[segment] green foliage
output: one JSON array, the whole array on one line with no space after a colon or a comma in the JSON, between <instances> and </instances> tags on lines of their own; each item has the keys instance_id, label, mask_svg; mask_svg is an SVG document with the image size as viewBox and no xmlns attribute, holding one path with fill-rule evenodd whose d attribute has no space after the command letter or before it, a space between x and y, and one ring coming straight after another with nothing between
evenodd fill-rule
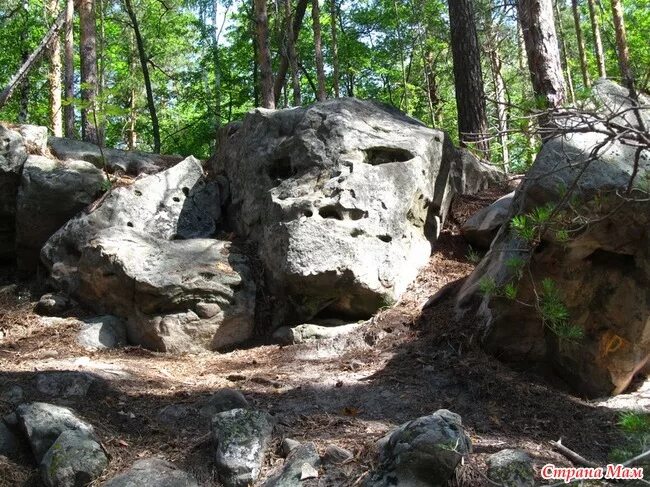
<instances>
[{"instance_id":1,"label":"green foliage","mask_svg":"<svg viewBox=\"0 0 650 487\"><path fill-rule=\"evenodd\" d=\"M478 264L480 261L482 257L480 253L474 249L473 248L472 246L468 246L467 254L466 257L469 262L474 264Z\"/></svg>"},{"instance_id":2,"label":"green foliage","mask_svg":"<svg viewBox=\"0 0 650 487\"><path fill-rule=\"evenodd\" d=\"M494 278L490 276L484 276L479 282L479 289L482 294L486 296L491 296L497 294L498 287Z\"/></svg>"},{"instance_id":3,"label":"green foliage","mask_svg":"<svg viewBox=\"0 0 650 487\"><path fill-rule=\"evenodd\" d=\"M519 237L529 243L531 243L535 240L536 236L536 227L528 216L524 215L517 215L512 218L511 223L511 227L517 235Z\"/></svg>"},{"instance_id":4,"label":"green foliage","mask_svg":"<svg viewBox=\"0 0 650 487\"><path fill-rule=\"evenodd\" d=\"M514 300L516 299L518 290L516 285L514 283L510 282L511 283L507 283L504 287L504 295L507 299Z\"/></svg>"},{"instance_id":5,"label":"green foliage","mask_svg":"<svg viewBox=\"0 0 650 487\"><path fill-rule=\"evenodd\" d=\"M584 331L581 327L573 325L569 323L569 313L567 308L562 299L561 294L553 280L549 278L545 278L541 284L539 304L539 309L543 321L559 339L569 341L577 341L584 337Z\"/></svg>"},{"instance_id":6,"label":"green foliage","mask_svg":"<svg viewBox=\"0 0 650 487\"><path fill-rule=\"evenodd\" d=\"M632 458L646 451L650 448L650 414L637 412L622 412L619 418L618 425L625 437L624 444L612 450L610 454L610 460L614 462L623 462ZM650 466L650 460L645 464Z\"/></svg>"}]
</instances>

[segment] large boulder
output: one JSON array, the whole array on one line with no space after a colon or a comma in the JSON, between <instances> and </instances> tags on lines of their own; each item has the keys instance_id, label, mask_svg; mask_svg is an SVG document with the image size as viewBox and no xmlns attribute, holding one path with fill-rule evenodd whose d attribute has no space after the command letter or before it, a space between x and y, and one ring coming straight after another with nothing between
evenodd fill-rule
<instances>
[{"instance_id":1,"label":"large boulder","mask_svg":"<svg viewBox=\"0 0 650 487\"><path fill-rule=\"evenodd\" d=\"M231 193L228 215L237 233L257 245L270 289L277 299L272 312L274 325L298 324L319 315L331 315L355 319L368 317L379 308L397 300L428 259L432 243L438 236L455 190L488 184L492 172L463 177L463 167L480 167L463 159L443 132L431 129L390 107L374 102L351 99L338 99L315 104L311 107L280 110L258 109L248 114L243 121L225 127L220 134L219 152L213 162L213 173L228 178Z\"/></svg>"},{"instance_id":2,"label":"large boulder","mask_svg":"<svg viewBox=\"0 0 650 487\"><path fill-rule=\"evenodd\" d=\"M499 357L511 361L549 361L581 393L591 396L621 393L650 357L650 202L648 195L650 176L650 150L637 150L634 141L608 140L605 131L585 131L582 120L570 119L563 125L567 132L546 142L522 184L516 191L509 217L519 216L516 222L501 228L489 252L465 283L459 294L457 303L459 312L474 312L481 328L484 346ZM611 113L606 110L602 114L609 117ZM595 127L603 129L594 119Z\"/></svg>"},{"instance_id":3,"label":"large boulder","mask_svg":"<svg viewBox=\"0 0 650 487\"><path fill-rule=\"evenodd\" d=\"M500 227L507 221L510 213L510 208L514 195L514 191L500 198L490 205L483 208L471 216L461 227L461 233L465 239L472 245L478 248L489 248Z\"/></svg>"},{"instance_id":4,"label":"large boulder","mask_svg":"<svg viewBox=\"0 0 650 487\"><path fill-rule=\"evenodd\" d=\"M51 152L60 160L82 160L90 163L101 169L105 169L112 173L118 171L131 175L148 174L153 174L169 168L181 160L181 156L174 156L106 148L101 149L95 144L78 140L55 137L50 137L47 142Z\"/></svg>"},{"instance_id":5,"label":"large boulder","mask_svg":"<svg viewBox=\"0 0 650 487\"><path fill-rule=\"evenodd\" d=\"M30 155L24 164L16 202L16 248L19 267L25 271L34 270L38 264L40 251L47 239L69 220L101 195L106 178L103 172L88 162L73 160L62 163L42 156Z\"/></svg>"},{"instance_id":6,"label":"large boulder","mask_svg":"<svg viewBox=\"0 0 650 487\"><path fill-rule=\"evenodd\" d=\"M220 217L220 192L217 184L205 180L201 163L192 156L165 171L137 179L132 185L113 188L98 207L91 211L85 212L72 219L56 232L43 246L41 258L56 285L74 295L79 283L78 268L80 256L93 238L102 230L110 228L130 228L141 231L152 237L165 240L210 237L216 230L216 223Z\"/></svg>"},{"instance_id":7,"label":"large boulder","mask_svg":"<svg viewBox=\"0 0 650 487\"><path fill-rule=\"evenodd\" d=\"M13 259L15 252L15 231L16 199L22 168L27 158L27 152L23 138L20 133L0 124L0 260L6 260Z\"/></svg>"},{"instance_id":8,"label":"large boulder","mask_svg":"<svg viewBox=\"0 0 650 487\"><path fill-rule=\"evenodd\" d=\"M100 312L115 314L125 319L129 342L160 351L188 351L202 349L218 349L239 343L251 337L253 331L255 303L255 284L245 256L239 253L226 242L210 239L164 240L127 227L113 227L100 232L84 248L78 264L79 285L75 295L78 300Z\"/></svg>"}]
</instances>

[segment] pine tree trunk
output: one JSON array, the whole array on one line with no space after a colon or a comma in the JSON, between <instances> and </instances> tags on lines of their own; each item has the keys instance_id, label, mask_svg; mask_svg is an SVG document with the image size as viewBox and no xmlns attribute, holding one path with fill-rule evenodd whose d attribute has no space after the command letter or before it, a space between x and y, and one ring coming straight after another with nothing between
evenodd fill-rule
<instances>
[{"instance_id":1,"label":"pine tree trunk","mask_svg":"<svg viewBox=\"0 0 650 487\"><path fill-rule=\"evenodd\" d=\"M495 45L489 52L491 68L495 93L495 105L497 116L497 122L499 134L499 141L501 148L503 170L508 173L510 161L509 156L508 124L507 119L507 95L505 83L502 72L502 60Z\"/></svg>"},{"instance_id":2,"label":"pine tree trunk","mask_svg":"<svg viewBox=\"0 0 650 487\"><path fill-rule=\"evenodd\" d=\"M526 159L526 164L528 167L533 164L535 142L535 138L530 126L532 126L530 118L524 118L522 130L523 130L526 143L526 149L525 153ZM524 72L528 69L527 64L527 57L525 43L520 20L517 22L518 32L518 65L520 72ZM522 91L521 96L522 100L526 100L530 98L530 91L527 83L521 83Z\"/></svg>"},{"instance_id":3,"label":"pine tree trunk","mask_svg":"<svg viewBox=\"0 0 650 487\"><path fill-rule=\"evenodd\" d=\"M399 14L397 0L393 0L393 8L395 16L396 26L396 31L399 44L399 52L402 82L403 97L402 98L404 102L404 110L408 113L408 92L407 77L405 65L405 48L402 33L402 29ZM401 100L398 107L402 108Z\"/></svg>"},{"instance_id":4,"label":"pine tree trunk","mask_svg":"<svg viewBox=\"0 0 650 487\"><path fill-rule=\"evenodd\" d=\"M286 37L288 61L290 66L293 97L293 106L299 106L302 104L301 97L300 75L298 65L297 55L295 45L296 37L293 30L293 22L291 12L291 0L284 0L285 16L285 24L287 31Z\"/></svg>"},{"instance_id":5,"label":"pine tree trunk","mask_svg":"<svg viewBox=\"0 0 650 487\"><path fill-rule=\"evenodd\" d=\"M267 6L266 0L254 0L256 29L257 33L257 46L258 62L260 73L260 87L262 102L262 107L270 109L275 108L275 98L273 92L273 77L271 61L268 21Z\"/></svg>"},{"instance_id":6,"label":"pine tree trunk","mask_svg":"<svg viewBox=\"0 0 650 487\"><path fill-rule=\"evenodd\" d=\"M519 18L521 23L533 88L536 97L540 98L548 108L558 108L565 102L566 96L557 37L555 29L552 0L519 0L517 4Z\"/></svg>"},{"instance_id":7,"label":"pine tree trunk","mask_svg":"<svg viewBox=\"0 0 650 487\"><path fill-rule=\"evenodd\" d=\"M317 84L316 99L319 101L325 101L326 95L324 65L322 49L322 42L320 18L319 0L312 0L312 18L314 38L315 59L317 79Z\"/></svg>"},{"instance_id":8,"label":"pine tree trunk","mask_svg":"<svg viewBox=\"0 0 650 487\"><path fill-rule=\"evenodd\" d=\"M333 77L333 83L334 97L339 98L340 94L339 79L340 75L339 70L338 48L337 31L337 27L338 9L336 0L330 0L331 31L332 39L332 55Z\"/></svg>"},{"instance_id":9,"label":"pine tree trunk","mask_svg":"<svg viewBox=\"0 0 650 487\"><path fill-rule=\"evenodd\" d=\"M144 43L136 16L131 4L131 0L124 0L126 9L131 22L135 37L138 54L144 80L148 106L151 118L154 143L153 150L154 153L160 153L161 146L159 124L153 95L148 66L148 58L145 51Z\"/></svg>"},{"instance_id":10,"label":"pine tree trunk","mask_svg":"<svg viewBox=\"0 0 650 487\"><path fill-rule=\"evenodd\" d=\"M290 67L289 59L282 57L278 69L273 88L274 98L276 102L279 101L289 67ZM293 35L293 42L294 48L297 42L308 3L308 0L298 0L295 13L293 19L292 29Z\"/></svg>"},{"instance_id":11,"label":"pine tree trunk","mask_svg":"<svg viewBox=\"0 0 650 487\"><path fill-rule=\"evenodd\" d=\"M580 13L578 2L578 0L572 0L572 10L578 48L583 85L586 89L591 86L591 82L588 69L584 37L582 31Z\"/></svg>"},{"instance_id":12,"label":"pine tree trunk","mask_svg":"<svg viewBox=\"0 0 650 487\"><path fill-rule=\"evenodd\" d=\"M79 0L80 38L81 82L82 86L81 91L81 98L85 105L82 109L82 140L101 145L101 141L99 135L95 122L98 117L96 113L97 81L96 25L95 24L95 9L94 0Z\"/></svg>"},{"instance_id":13,"label":"pine tree trunk","mask_svg":"<svg viewBox=\"0 0 650 487\"><path fill-rule=\"evenodd\" d=\"M220 38L220 28L217 27L218 23L218 1L214 0L213 5L213 52L215 96L215 136L217 135L221 126L222 112L221 108L222 102L221 70L220 55L220 48L219 44Z\"/></svg>"},{"instance_id":14,"label":"pine tree trunk","mask_svg":"<svg viewBox=\"0 0 650 487\"><path fill-rule=\"evenodd\" d=\"M575 94L573 85L572 72L567 52L564 31L562 23L561 13L558 0L554 0L554 6L556 15L557 29L559 42L559 46L562 57L562 64L564 69L566 82L566 86L568 89L570 102L575 104Z\"/></svg>"},{"instance_id":15,"label":"pine tree trunk","mask_svg":"<svg viewBox=\"0 0 650 487\"><path fill-rule=\"evenodd\" d=\"M616 34L616 44L619 69L622 83L630 89L634 89L634 80L629 57L629 51L627 42L626 31L621 0L611 0L611 5L613 18Z\"/></svg>"},{"instance_id":16,"label":"pine tree trunk","mask_svg":"<svg viewBox=\"0 0 650 487\"><path fill-rule=\"evenodd\" d=\"M595 6L594 0L587 0L589 11L591 24L594 40L594 48L600 77L607 77L604 54L599 23Z\"/></svg>"},{"instance_id":17,"label":"pine tree trunk","mask_svg":"<svg viewBox=\"0 0 650 487\"><path fill-rule=\"evenodd\" d=\"M459 136L461 145L473 147L482 151L487 158L489 145L486 139L487 135L487 125L486 106L480 57L480 53L472 4L471 0L455 0L449 2L449 10L452 54L453 58Z\"/></svg>"},{"instance_id":18,"label":"pine tree trunk","mask_svg":"<svg viewBox=\"0 0 650 487\"><path fill-rule=\"evenodd\" d=\"M58 34L52 40L48 48L48 54L50 65L48 76L50 107L50 123L53 135L57 137L62 137L63 133L62 115L61 80L61 63L60 40ZM52 20L58 13L58 0L48 0L47 9L48 15Z\"/></svg>"},{"instance_id":19,"label":"pine tree trunk","mask_svg":"<svg viewBox=\"0 0 650 487\"><path fill-rule=\"evenodd\" d=\"M74 96L74 35L73 31L74 23L74 0L67 0L66 5L64 43L64 94L66 103L63 109L64 115L64 133L66 138L75 138L75 119L74 106L72 103Z\"/></svg>"},{"instance_id":20,"label":"pine tree trunk","mask_svg":"<svg viewBox=\"0 0 650 487\"><path fill-rule=\"evenodd\" d=\"M18 123L27 123L28 119L30 85L28 76L26 73L24 80L20 86L20 95L19 104ZM27 36L29 24L29 2L27 1L23 3L24 24L20 34L21 60L22 66L26 65L29 59L28 42Z\"/></svg>"}]
</instances>

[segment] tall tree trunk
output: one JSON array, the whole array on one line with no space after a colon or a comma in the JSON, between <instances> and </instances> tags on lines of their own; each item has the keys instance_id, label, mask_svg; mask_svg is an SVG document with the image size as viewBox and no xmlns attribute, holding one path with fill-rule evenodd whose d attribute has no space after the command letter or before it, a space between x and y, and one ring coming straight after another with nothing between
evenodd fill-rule
<instances>
[{"instance_id":1,"label":"tall tree trunk","mask_svg":"<svg viewBox=\"0 0 650 487\"><path fill-rule=\"evenodd\" d=\"M317 84L316 99L319 101L325 101L326 95L324 65L322 49L322 42L320 16L319 0L312 0L312 18L314 38L315 59L317 79Z\"/></svg>"},{"instance_id":2,"label":"tall tree trunk","mask_svg":"<svg viewBox=\"0 0 650 487\"><path fill-rule=\"evenodd\" d=\"M336 0L330 0L331 31L332 39L332 55L333 77L333 89L335 98L339 98L340 94L339 80L340 74L338 54L337 26L338 10Z\"/></svg>"},{"instance_id":3,"label":"tall tree trunk","mask_svg":"<svg viewBox=\"0 0 650 487\"><path fill-rule=\"evenodd\" d=\"M558 41L555 29L552 0L518 0L517 6L527 53L528 63L534 92L537 97L541 99L548 108L559 108L565 101L566 95L558 46Z\"/></svg>"},{"instance_id":4,"label":"tall tree trunk","mask_svg":"<svg viewBox=\"0 0 650 487\"><path fill-rule=\"evenodd\" d=\"M531 128L532 126L530 118L526 117L523 120L523 130L526 143L526 149L525 153L527 166L532 165L534 157L535 138ZM519 71L523 73L527 70L527 59L526 48L520 20L517 22L518 32L518 63ZM527 83L521 83L522 90L521 95L522 100L526 100L530 98L531 94ZM523 115L527 115L525 112Z\"/></svg>"},{"instance_id":5,"label":"tall tree trunk","mask_svg":"<svg viewBox=\"0 0 650 487\"><path fill-rule=\"evenodd\" d=\"M0 93L0 108L2 108L18 86L22 83L36 64L43 54L53 37L57 35L63 24L65 16L65 12L61 12L54 23L47 32L39 45L32 53L28 55L19 69L9 81Z\"/></svg>"},{"instance_id":6,"label":"tall tree trunk","mask_svg":"<svg viewBox=\"0 0 650 487\"><path fill-rule=\"evenodd\" d=\"M274 98L276 102L280 100L280 97L289 66L289 60L282 56L273 87ZM308 0L298 0L292 26L293 36L293 44L295 45L298 39L300 31L308 3Z\"/></svg>"},{"instance_id":7,"label":"tall tree trunk","mask_svg":"<svg viewBox=\"0 0 650 487\"><path fill-rule=\"evenodd\" d=\"M65 14L64 53L64 94L66 103L63 109L64 115L64 133L66 138L75 138L75 119L74 106L72 102L74 97L74 35L73 31L74 25L74 0L67 0Z\"/></svg>"},{"instance_id":8,"label":"tall tree trunk","mask_svg":"<svg viewBox=\"0 0 650 487\"><path fill-rule=\"evenodd\" d=\"M23 16L24 22L20 34L21 61L23 66L26 64L29 58L28 42L27 35L30 21L29 16L29 2L28 0L23 3ZM19 111L18 116L18 123L27 123L28 117L29 102L30 82L26 73L25 78L20 87Z\"/></svg>"},{"instance_id":9,"label":"tall tree trunk","mask_svg":"<svg viewBox=\"0 0 650 487\"><path fill-rule=\"evenodd\" d=\"M492 46L489 52L491 68L495 94L495 105L497 116L497 122L499 134L499 141L501 148L503 169L507 173L509 170L509 145L508 134L507 111L506 107L507 103L507 96L506 88L502 73L502 60L500 55L496 46Z\"/></svg>"},{"instance_id":10,"label":"tall tree trunk","mask_svg":"<svg viewBox=\"0 0 650 487\"><path fill-rule=\"evenodd\" d=\"M144 42L140 31L138 22L130 0L124 0L125 6L133 28L140 62L145 85L148 106L151 118L154 143L153 152L159 154L161 147L159 125L148 68L148 58L145 51Z\"/></svg>"},{"instance_id":11,"label":"tall tree trunk","mask_svg":"<svg viewBox=\"0 0 650 487\"><path fill-rule=\"evenodd\" d=\"M262 100L262 107L270 109L275 108L275 98L273 92L273 77L271 61L268 21L267 6L266 0L254 0L256 29L257 33L257 39L258 61L260 73L260 88Z\"/></svg>"},{"instance_id":12,"label":"tall tree trunk","mask_svg":"<svg viewBox=\"0 0 650 487\"><path fill-rule=\"evenodd\" d=\"M299 72L297 56L295 44L296 37L293 30L293 22L291 12L291 0L284 0L286 33L287 53L288 61L290 66L293 96L293 105L298 106L302 105L301 98L300 73Z\"/></svg>"},{"instance_id":13,"label":"tall tree trunk","mask_svg":"<svg viewBox=\"0 0 650 487\"><path fill-rule=\"evenodd\" d=\"M404 44L397 0L393 0L393 9L395 16L396 26L396 30L399 46L399 52L402 82L403 97L402 98L404 101L405 111L408 112L408 92L407 77L405 65L405 48ZM398 107L401 108L401 101Z\"/></svg>"},{"instance_id":14,"label":"tall tree trunk","mask_svg":"<svg viewBox=\"0 0 650 487\"><path fill-rule=\"evenodd\" d=\"M129 127L127 131L127 146L129 150L135 150L137 146L137 133L136 129L137 123L137 92L135 81L136 65L137 63L136 58L137 58L134 35L132 35L130 39L130 50L129 63L130 77L132 81L130 92L129 115Z\"/></svg>"},{"instance_id":15,"label":"tall tree trunk","mask_svg":"<svg viewBox=\"0 0 650 487\"><path fill-rule=\"evenodd\" d=\"M583 82L583 86L588 89L591 85L591 82L588 69L584 37L582 31L580 13L578 2L578 0L572 0L572 10L579 54L581 71Z\"/></svg>"},{"instance_id":16,"label":"tall tree trunk","mask_svg":"<svg viewBox=\"0 0 650 487\"><path fill-rule=\"evenodd\" d=\"M573 85L572 72L569 61L565 39L565 36L562 21L561 13L558 0L554 0L554 5L556 16L557 27L560 51L562 56L562 62L565 72L566 86L569 92L569 98L571 103L575 103L575 93Z\"/></svg>"},{"instance_id":17,"label":"tall tree trunk","mask_svg":"<svg viewBox=\"0 0 650 487\"><path fill-rule=\"evenodd\" d=\"M59 137L63 135L61 86L61 63L60 40L58 34L52 40L48 48L48 55L50 63L50 67L48 75L50 106L50 123L52 130L54 136ZM47 8L48 16L53 20L58 13L58 0L48 0Z\"/></svg>"},{"instance_id":18,"label":"tall tree trunk","mask_svg":"<svg viewBox=\"0 0 650 487\"><path fill-rule=\"evenodd\" d=\"M595 0L587 0L591 24L594 40L594 48L600 77L607 77L604 53L602 43L600 27L595 5Z\"/></svg>"},{"instance_id":19,"label":"tall tree trunk","mask_svg":"<svg viewBox=\"0 0 650 487\"><path fill-rule=\"evenodd\" d=\"M215 95L215 136L217 135L221 126L222 112L221 108L222 102L222 92L221 80L222 76L220 58L220 46L219 46L221 30L224 27L218 27L218 1L214 0L213 5L213 52ZM224 23L227 14L227 10L224 14Z\"/></svg>"},{"instance_id":20,"label":"tall tree trunk","mask_svg":"<svg viewBox=\"0 0 650 487\"><path fill-rule=\"evenodd\" d=\"M622 83L630 89L634 89L634 79L630 63L626 31L621 0L611 0L611 5L613 18L616 34L616 44L619 69Z\"/></svg>"},{"instance_id":21,"label":"tall tree trunk","mask_svg":"<svg viewBox=\"0 0 650 487\"><path fill-rule=\"evenodd\" d=\"M486 139L487 135L487 126L486 105L484 91L479 47L472 4L471 0L451 0L449 4L449 10L452 52L453 60L459 135L461 146L471 146L481 151L487 156L489 149L489 145Z\"/></svg>"},{"instance_id":22,"label":"tall tree trunk","mask_svg":"<svg viewBox=\"0 0 650 487\"><path fill-rule=\"evenodd\" d=\"M82 140L101 145L102 141L97 127L94 121L98 118L96 112L97 108L96 104L97 92L97 64L96 41L95 9L94 0L79 0L80 33L81 86L81 98L84 103L82 110Z\"/></svg>"}]
</instances>

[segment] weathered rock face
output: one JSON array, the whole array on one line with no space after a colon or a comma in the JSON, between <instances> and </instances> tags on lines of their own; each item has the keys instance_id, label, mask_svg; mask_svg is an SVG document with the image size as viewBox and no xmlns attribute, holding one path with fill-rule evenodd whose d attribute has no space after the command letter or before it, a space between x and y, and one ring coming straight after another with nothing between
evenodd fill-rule
<instances>
[{"instance_id":1,"label":"weathered rock face","mask_svg":"<svg viewBox=\"0 0 650 487\"><path fill-rule=\"evenodd\" d=\"M532 460L524 451L519 450L505 449L493 454L489 456L487 461L488 465L488 479L498 485L509 487L533 487L535 484L535 473Z\"/></svg>"},{"instance_id":2,"label":"weathered rock face","mask_svg":"<svg viewBox=\"0 0 650 487\"><path fill-rule=\"evenodd\" d=\"M111 479L104 484L105 487L144 487L148 486L167 487L198 487L196 480L189 474L176 468L173 464L158 458L147 458L135 462L132 467L123 473Z\"/></svg>"},{"instance_id":3,"label":"weathered rock face","mask_svg":"<svg viewBox=\"0 0 650 487\"><path fill-rule=\"evenodd\" d=\"M478 248L489 248L497 233L500 228L508 219L513 198L514 198L514 191L496 200L490 205L480 210L470 217L461 227L461 232L464 238L472 245Z\"/></svg>"},{"instance_id":4,"label":"weathered rock face","mask_svg":"<svg viewBox=\"0 0 650 487\"><path fill-rule=\"evenodd\" d=\"M181 157L140 152L103 148L101 152L99 147L91 143L70 139L54 137L50 137L47 141L50 150L59 160L80 160L88 162L100 169L104 169L104 161L109 172L121 171L129 175L153 174L169 168L181 161Z\"/></svg>"},{"instance_id":5,"label":"weathered rock face","mask_svg":"<svg viewBox=\"0 0 650 487\"><path fill-rule=\"evenodd\" d=\"M537 208L558 203L569 188L575 187L571 194L571 209L564 208L550 230L546 231L531 257L528 245L510 226L502 228L485 258L466 282L458 297L459 311L476 310L483 327L483 341L487 349L506 360L550 360L562 375L582 393L593 396L620 393L647 361L650 353L650 203L647 198L650 178L650 152L641 151L636 172L632 182L636 148L617 142L605 146L591 159L592 150L604 142L604 135L594 132L575 132L550 140L545 144L520 188L516 191L510 215L529 215ZM568 323L583 330L584 337L576 340L559 339L531 308L504 298L502 291L484 295L479 290L480 282L491 281L496 291L513 282L517 287L517 300L532 304L543 287L543 279L551 279L568 311ZM532 279L517 277L515 261L529 262ZM568 241L561 237L557 230L568 230Z\"/></svg>"},{"instance_id":6,"label":"weathered rock face","mask_svg":"<svg viewBox=\"0 0 650 487\"><path fill-rule=\"evenodd\" d=\"M450 182L455 169L457 184L469 187L482 185L463 177L460 156L444 133L424 127L421 123L381 104L350 99L339 99L316 104L310 107L274 111L259 109L247 115L242 123L231 124L222 131L218 155L213 165L214 174L224 174L230 183L231 198L227 214L239 235L257 244L271 290L281 303L273 311L275 325L305 322L317 315L332 314L354 318L367 317L380 307L397 299L427 260L440 229L454 190Z\"/></svg>"},{"instance_id":7,"label":"weathered rock face","mask_svg":"<svg viewBox=\"0 0 650 487\"><path fill-rule=\"evenodd\" d=\"M168 240L180 238L185 239L211 236L216 231L216 222L220 217L220 194L217 184L205 182L201 165L194 157L189 157L166 171L137 180L132 185L113 189L97 209L88 213L81 214L69 221L46 242L41 253L42 259L56 285L74 295L78 286L77 270L81 254L90 241L102 230L113 227L117 228L126 227L141 231L152 237Z\"/></svg>"},{"instance_id":8,"label":"weathered rock face","mask_svg":"<svg viewBox=\"0 0 650 487\"><path fill-rule=\"evenodd\" d=\"M231 249L228 243L210 239L165 240L149 236L126 227L112 227L96 235L83 250L78 267L79 285L77 291L78 299L101 312L109 312L125 318L129 341L159 351L184 351L200 349L219 349L248 339L253 331L255 300L255 285L245 257Z\"/></svg>"},{"instance_id":9,"label":"weathered rock face","mask_svg":"<svg viewBox=\"0 0 650 487\"><path fill-rule=\"evenodd\" d=\"M63 163L41 156L30 155L24 164L16 202L16 245L18 265L24 271L34 270L38 264L40 251L46 240L70 219L94 201L101 195L103 184L106 178L103 172L88 162L71 160Z\"/></svg>"},{"instance_id":10,"label":"weathered rock face","mask_svg":"<svg viewBox=\"0 0 650 487\"><path fill-rule=\"evenodd\" d=\"M15 249L15 230L16 200L22 167L28 157L23 138L18 132L0 125L0 260L7 260L14 257Z\"/></svg>"}]
</instances>

